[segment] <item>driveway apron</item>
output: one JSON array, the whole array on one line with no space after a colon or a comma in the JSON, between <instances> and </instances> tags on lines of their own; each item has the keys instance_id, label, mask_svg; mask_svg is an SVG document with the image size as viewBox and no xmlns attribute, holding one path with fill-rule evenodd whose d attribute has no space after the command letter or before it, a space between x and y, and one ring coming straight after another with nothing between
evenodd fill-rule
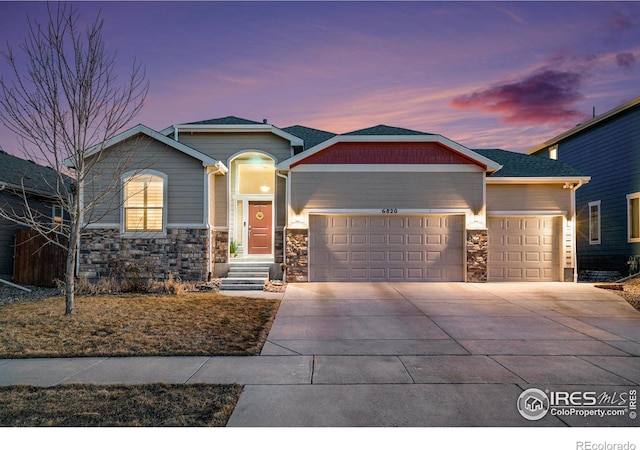
<instances>
[{"instance_id":1,"label":"driveway apron","mask_svg":"<svg viewBox=\"0 0 640 450\"><path fill-rule=\"evenodd\" d=\"M518 412L518 397L529 387L549 391L624 393L638 386L640 365L640 313L614 293L586 284L564 283L307 283L289 284L261 357L279 357L310 358L308 381L277 385L259 382L247 384L228 426L637 426L640 421L629 417L595 417L547 415L540 420L528 420Z\"/></svg>"}]
</instances>

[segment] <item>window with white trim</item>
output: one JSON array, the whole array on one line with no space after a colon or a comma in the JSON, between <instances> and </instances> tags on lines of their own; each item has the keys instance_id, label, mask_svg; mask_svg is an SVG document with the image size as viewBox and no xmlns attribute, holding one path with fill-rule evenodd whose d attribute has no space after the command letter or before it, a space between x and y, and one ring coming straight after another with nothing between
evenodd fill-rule
<instances>
[{"instance_id":1,"label":"window with white trim","mask_svg":"<svg viewBox=\"0 0 640 450\"><path fill-rule=\"evenodd\" d=\"M628 229L628 242L640 242L640 192L635 193L627 195Z\"/></svg>"},{"instance_id":2,"label":"window with white trim","mask_svg":"<svg viewBox=\"0 0 640 450\"><path fill-rule=\"evenodd\" d=\"M142 173L138 173L132 176L123 176L124 192L123 212L124 214L124 232L160 232L164 231L164 221L166 194L166 175L153 171L149 171Z\"/></svg>"},{"instance_id":3,"label":"window with white trim","mask_svg":"<svg viewBox=\"0 0 640 450\"><path fill-rule=\"evenodd\" d=\"M588 202L589 226L589 244L601 244L601 201Z\"/></svg>"},{"instance_id":4,"label":"window with white trim","mask_svg":"<svg viewBox=\"0 0 640 450\"><path fill-rule=\"evenodd\" d=\"M549 148L549 158L553 160L557 160L558 158L558 146L556 145Z\"/></svg>"}]
</instances>

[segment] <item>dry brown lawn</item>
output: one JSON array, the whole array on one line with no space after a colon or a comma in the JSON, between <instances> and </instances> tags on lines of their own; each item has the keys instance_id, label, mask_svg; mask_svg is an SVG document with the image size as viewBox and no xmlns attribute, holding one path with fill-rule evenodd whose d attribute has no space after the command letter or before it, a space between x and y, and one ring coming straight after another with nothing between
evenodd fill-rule
<instances>
[{"instance_id":1,"label":"dry brown lawn","mask_svg":"<svg viewBox=\"0 0 640 450\"><path fill-rule=\"evenodd\" d=\"M0 387L0 426L37 427L92 427L105 426L110 427L123 426L128 427L225 426L237 401L242 388L238 385L217 385L151 384L135 386L111 385L77 385L72 384L53 387L16 386Z\"/></svg>"},{"instance_id":2,"label":"dry brown lawn","mask_svg":"<svg viewBox=\"0 0 640 450\"><path fill-rule=\"evenodd\" d=\"M258 355L263 346L279 305L279 300L224 296L217 293L189 293L178 296L168 295L131 294L77 297L74 315L64 315L64 301L60 296L36 302L23 302L0 307L0 358L110 356Z\"/></svg>"},{"instance_id":3,"label":"dry brown lawn","mask_svg":"<svg viewBox=\"0 0 640 450\"><path fill-rule=\"evenodd\" d=\"M257 355L263 346L279 305L279 300L224 296L216 293L189 293L181 295L166 295L132 294L77 297L74 315L64 315L64 299L56 297L40 301L16 303L0 307L0 358L108 356L213 355ZM70 384L50 387L20 386L0 386L0 426L27 426L83 427L114 426L141 427L178 426L225 426L243 389L240 385L172 384L115 385Z\"/></svg>"}]
</instances>

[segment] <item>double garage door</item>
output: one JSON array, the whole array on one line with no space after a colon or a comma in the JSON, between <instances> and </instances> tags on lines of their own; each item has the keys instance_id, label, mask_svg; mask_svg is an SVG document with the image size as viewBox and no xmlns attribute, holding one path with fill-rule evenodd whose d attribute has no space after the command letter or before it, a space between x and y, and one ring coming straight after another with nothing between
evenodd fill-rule
<instances>
[{"instance_id":1,"label":"double garage door","mask_svg":"<svg viewBox=\"0 0 640 450\"><path fill-rule=\"evenodd\" d=\"M311 215L310 220L309 245L309 269L310 281L464 281L463 216L444 215L440 216L401 216L393 215L379 216Z\"/></svg>"},{"instance_id":2,"label":"double garage door","mask_svg":"<svg viewBox=\"0 0 640 450\"><path fill-rule=\"evenodd\" d=\"M452 215L400 216L393 215L379 216L311 215L310 220L309 245L309 281L464 281L465 261L464 216ZM488 224L489 249L488 268L488 281L558 281L560 272L560 219L551 217L490 217Z\"/></svg>"}]
</instances>

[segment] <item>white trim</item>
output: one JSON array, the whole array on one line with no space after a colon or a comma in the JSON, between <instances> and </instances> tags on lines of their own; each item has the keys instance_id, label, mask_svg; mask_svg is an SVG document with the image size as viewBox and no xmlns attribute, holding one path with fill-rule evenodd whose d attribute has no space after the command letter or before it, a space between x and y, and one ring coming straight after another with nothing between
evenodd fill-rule
<instances>
[{"instance_id":1,"label":"white trim","mask_svg":"<svg viewBox=\"0 0 640 450\"><path fill-rule=\"evenodd\" d=\"M145 239L160 238L164 238L167 236L166 229L160 233L160 231L156 232L149 231L133 232L124 232L120 234L120 238L138 238Z\"/></svg>"},{"instance_id":2,"label":"white trim","mask_svg":"<svg viewBox=\"0 0 640 450\"><path fill-rule=\"evenodd\" d=\"M470 209L445 209L439 208L411 209L407 208L393 209L394 212L390 213L384 213L382 209L373 209L369 208L365 209L343 209L321 208L304 210L309 215L356 215L379 216L399 216L422 215L465 215Z\"/></svg>"},{"instance_id":3,"label":"white trim","mask_svg":"<svg viewBox=\"0 0 640 450\"><path fill-rule=\"evenodd\" d=\"M171 224L167 224L166 228L169 229L169 228L174 229L206 229L208 225L201 223L173 223Z\"/></svg>"},{"instance_id":4,"label":"white trim","mask_svg":"<svg viewBox=\"0 0 640 450\"><path fill-rule=\"evenodd\" d=\"M301 164L290 169L291 172L422 172L427 173L474 172L485 172L482 168L473 164L388 164L384 165L378 164Z\"/></svg>"},{"instance_id":5,"label":"white trim","mask_svg":"<svg viewBox=\"0 0 640 450\"><path fill-rule=\"evenodd\" d=\"M438 143L462 154L474 161L482 165L486 166L488 171L496 171L503 167L494 161L487 158L463 146L440 135L428 135L338 135L278 164L277 168L283 170L289 170L291 166L329 147L342 142L433 142Z\"/></svg>"},{"instance_id":6,"label":"white trim","mask_svg":"<svg viewBox=\"0 0 640 450\"><path fill-rule=\"evenodd\" d=\"M494 216L513 216L526 217L549 216L566 216L568 211L560 210L536 210L508 211L492 210L487 212L487 217Z\"/></svg>"},{"instance_id":7,"label":"white trim","mask_svg":"<svg viewBox=\"0 0 640 450\"><path fill-rule=\"evenodd\" d=\"M120 230L122 224L118 223L91 223L89 224L85 224L84 227L86 229L116 229Z\"/></svg>"},{"instance_id":8,"label":"white trim","mask_svg":"<svg viewBox=\"0 0 640 450\"><path fill-rule=\"evenodd\" d=\"M588 221L588 227L589 231L588 236L588 241L589 245L597 245L601 244L601 200L596 201L588 202ZM592 239L592 232L594 231L592 228L591 211L592 207L597 207L597 239Z\"/></svg>"},{"instance_id":9,"label":"white trim","mask_svg":"<svg viewBox=\"0 0 640 450\"><path fill-rule=\"evenodd\" d=\"M231 124L227 125L219 124L176 124L161 131L162 134L181 132L195 132L200 133L205 132L228 133L272 133L290 142L292 146L302 146L305 142L300 138L282 130L270 124Z\"/></svg>"},{"instance_id":10,"label":"white trim","mask_svg":"<svg viewBox=\"0 0 640 450\"><path fill-rule=\"evenodd\" d=\"M587 184L591 179L591 177L486 177L486 184L558 184L562 183L579 184Z\"/></svg>"},{"instance_id":11,"label":"white trim","mask_svg":"<svg viewBox=\"0 0 640 450\"><path fill-rule=\"evenodd\" d=\"M144 233L151 234L161 234L166 235L167 224L168 220L168 175L159 171L151 169L145 169L140 171L134 170L123 173L121 177L120 202L120 228L122 236L128 236L132 234ZM126 204L125 191L126 181L132 178L140 177L147 175L161 179L163 183L163 196L162 219L162 231L127 231L125 221L125 202Z\"/></svg>"},{"instance_id":12,"label":"white trim","mask_svg":"<svg viewBox=\"0 0 640 450\"><path fill-rule=\"evenodd\" d=\"M632 230L631 213L629 206L630 200L634 199L638 199L639 205L638 215L640 215L640 192L636 192L626 195L627 227L627 243L635 243L640 242L640 233L638 237L631 237ZM640 221L640 218L637 219Z\"/></svg>"},{"instance_id":13,"label":"white trim","mask_svg":"<svg viewBox=\"0 0 640 450\"><path fill-rule=\"evenodd\" d=\"M216 166L220 168L223 173L226 173L226 167L221 162L179 142L176 141L141 124L138 125L115 136L107 141L89 148L86 152L84 156L89 157L117 144L135 136L139 134L145 135L190 156L202 162L203 166ZM70 158L63 162L67 167L75 167Z\"/></svg>"}]
</instances>

